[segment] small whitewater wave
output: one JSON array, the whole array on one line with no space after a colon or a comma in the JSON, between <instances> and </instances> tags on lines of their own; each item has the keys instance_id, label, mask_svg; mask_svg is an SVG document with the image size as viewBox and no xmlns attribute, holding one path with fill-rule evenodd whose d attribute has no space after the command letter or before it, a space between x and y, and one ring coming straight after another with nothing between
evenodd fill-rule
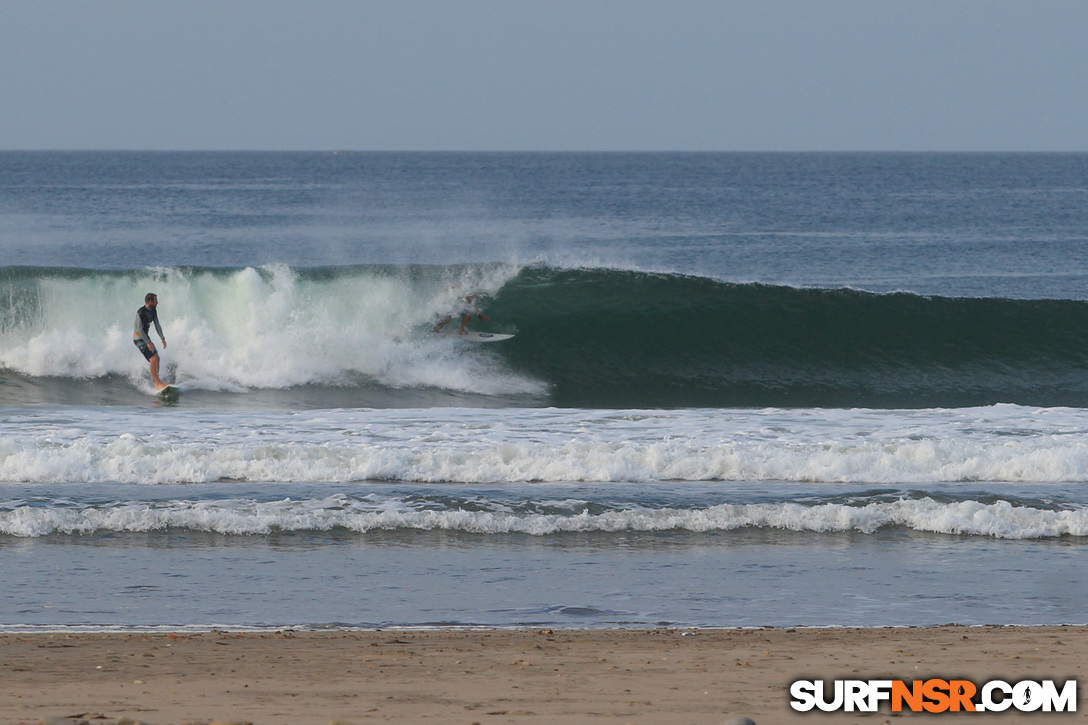
<instances>
[{"instance_id":1,"label":"small whitewater wave","mask_svg":"<svg viewBox=\"0 0 1088 725\"><path fill-rule=\"evenodd\" d=\"M524 442L360 444L336 440L325 443L230 441L189 443L161 442L126 433L104 444L90 441L28 443L0 437L0 481L163 484L227 481L288 483L312 481L344 482L389 481L437 483L727 481L819 482L824 483L911 483L992 481L1015 482L1088 482L1088 441L1022 442L907 441L801 443L739 440L709 443L680 440L655 442L570 442L558 444Z\"/></svg>"},{"instance_id":2,"label":"small whitewater wave","mask_svg":"<svg viewBox=\"0 0 1088 725\"><path fill-rule=\"evenodd\" d=\"M109 409L18 411L0 417L0 482L161 484L231 482L269 483L399 481L418 483L631 482L694 481L896 484L926 484L948 482L1088 483L1088 423L1086 411L999 406L992 408L924 411L715 410L641 411L422 409L403 411L320 411L308 413L223 413L178 411L148 421L138 411L110 413Z\"/></svg>"},{"instance_id":3,"label":"small whitewater wave","mask_svg":"<svg viewBox=\"0 0 1088 725\"><path fill-rule=\"evenodd\" d=\"M973 500L941 502L929 497L852 505L837 503L803 504L787 502L718 505L692 509L633 507L592 512L586 502L548 504L549 512L517 512L506 510L479 510L486 506L477 500L472 507L423 508L418 501L386 501L381 504L341 495L315 500L262 502L241 499L209 501L119 502L103 506L8 505L0 507L0 534L21 537L38 537L56 534L139 533L178 529L229 535L266 535L270 533L343 530L359 533L382 531L451 531L482 535L523 534L542 537L568 533L684 532L707 533L760 528L801 532L857 532L868 535L886 527L902 527L919 532L1015 539L1088 536L1088 509L1050 510L1001 501L986 503Z\"/></svg>"}]
</instances>

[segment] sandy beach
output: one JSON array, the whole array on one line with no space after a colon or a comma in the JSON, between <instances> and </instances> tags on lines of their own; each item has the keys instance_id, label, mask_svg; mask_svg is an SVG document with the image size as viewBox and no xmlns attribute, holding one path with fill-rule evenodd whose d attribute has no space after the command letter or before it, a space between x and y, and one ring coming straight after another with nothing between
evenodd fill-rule
<instances>
[{"instance_id":1,"label":"sandy beach","mask_svg":"<svg viewBox=\"0 0 1088 725\"><path fill-rule=\"evenodd\" d=\"M969 627L949 626L932 628L684 630L392 630L356 632L46 633L0 635L0 723L251 723L255 725L387 722L498 723L664 723L719 724L749 718L759 725L805 721L875 723L913 714L871 713L797 713L790 708L789 684L798 679L943 679L1064 680L1079 677L1088 657L1088 627ZM923 718L970 718L970 722L1083 721L1084 713L947 713Z\"/></svg>"}]
</instances>

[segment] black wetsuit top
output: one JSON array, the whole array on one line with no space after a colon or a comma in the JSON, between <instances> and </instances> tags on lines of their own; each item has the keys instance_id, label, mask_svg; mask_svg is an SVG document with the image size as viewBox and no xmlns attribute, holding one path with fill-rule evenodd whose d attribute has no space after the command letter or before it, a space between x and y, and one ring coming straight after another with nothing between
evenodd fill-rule
<instances>
[{"instance_id":1,"label":"black wetsuit top","mask_svg":"<svg viewBox=\"0 0 1088 725\"><path fill-rule=\"evenodd\" d=\"M148 308L146 305L140 307L137 311L133 338L141 338L146 344L151 342L148 334L151 324L154 324L157 333L162 339L163 335L162 330L157 317L157 310Z\"/></svg>"}]
</instances>

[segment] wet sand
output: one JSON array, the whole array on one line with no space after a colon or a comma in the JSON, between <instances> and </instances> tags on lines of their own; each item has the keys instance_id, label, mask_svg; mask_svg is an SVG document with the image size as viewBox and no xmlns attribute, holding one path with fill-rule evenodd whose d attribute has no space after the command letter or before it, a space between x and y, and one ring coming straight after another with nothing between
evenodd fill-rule
<instances>
[{"instance_id":1,"label":"wet sand","mask_svg":"<svg viewBox=\"0 0 1088 725\"><path fill-rule=\"evenodd\" d=\"M390 722L481 723L557 723L722 724L748 717L758 725L781 723L883 723L914 714L870 713L797 713L790 708L789 684L797 679L968 679L977 683L997 678L1008 681L1079 678L1088 660L1088 627L944 627L931 628L691 630L394 630L355 632L0 634L0 723L175 723L252 723L256 725ZM1084 721L1087 710L1078 703L1078 714L958 713L920 715L929 720L1005 723Z\"/></svg>"}]
</instances>

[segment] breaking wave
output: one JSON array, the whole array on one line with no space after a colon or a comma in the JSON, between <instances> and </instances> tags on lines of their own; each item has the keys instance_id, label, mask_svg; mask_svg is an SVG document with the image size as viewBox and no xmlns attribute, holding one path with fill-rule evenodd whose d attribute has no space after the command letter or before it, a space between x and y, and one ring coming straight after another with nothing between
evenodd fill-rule
<instances>
[{"instance_id":1,"label":"breaking wave","mask_svg":"<svg viewBox=\"0 0 1088 725\"><path fill-rule=\"evenodd\" d=\"M474 405L491 396L511 405L626 408L655 407L952 407L1004 403L1088 407L1088 301L935 297L729 283L693 276L599 269L564 269L546 266L468 265L459 267L345 267L299 270L283 266L239 269L179 268L125 272L15 268L0 269L0 382L25 391L59 379L71 390L106 380L105 398L145 384L146 366L130 342L132 319L145 291L157 291L169 346L162 359L186 390L239 394L313 387L342 392L345 407L449 404L450 398L420 398L419 390L467 394ZM475 321L477 329L516 333L516 338L493 345L469 345L429 330L468 290L481 293L491 322ZM380 403L359 395L363 389L385 391Z\"/></svg>"}]
</instances>

